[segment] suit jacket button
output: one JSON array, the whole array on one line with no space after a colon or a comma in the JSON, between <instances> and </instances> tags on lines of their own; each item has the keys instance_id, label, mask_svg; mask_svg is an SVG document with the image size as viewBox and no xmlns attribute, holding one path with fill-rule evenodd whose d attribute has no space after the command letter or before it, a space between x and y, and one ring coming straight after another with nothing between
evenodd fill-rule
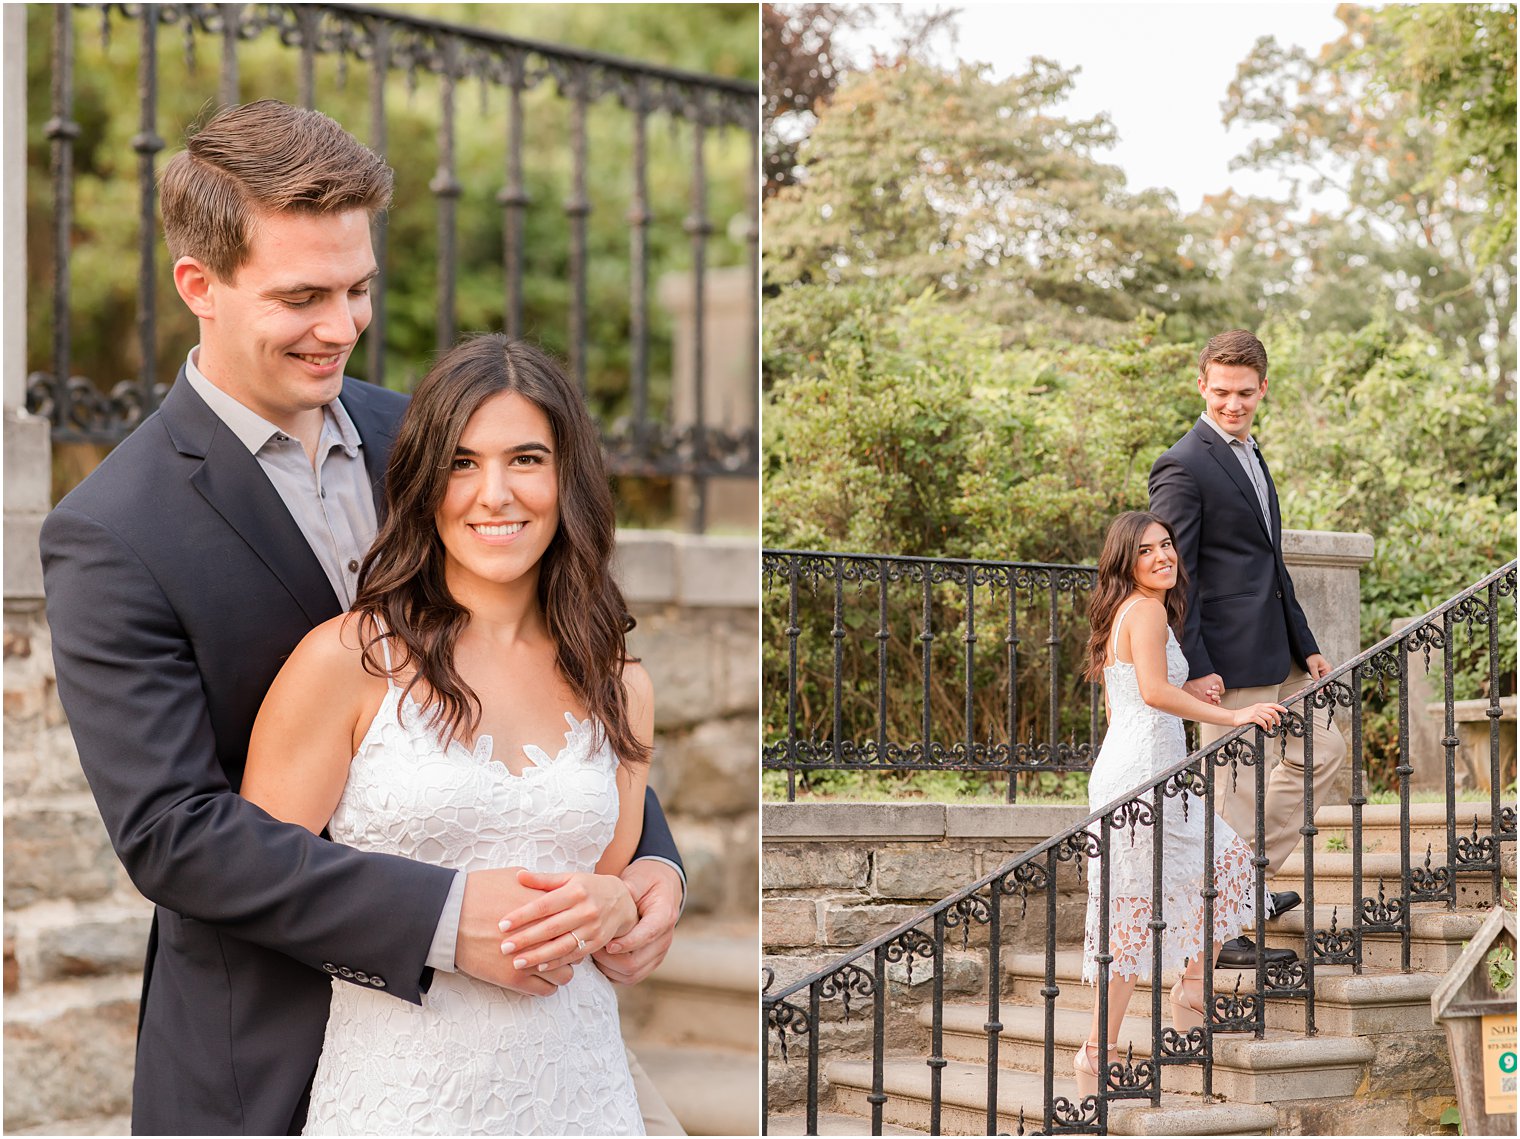
<instances>
[{"instance_id":1,"label":"suit jacket button","mask_svg":"<svg viewBox=\"0 0 1520 1139\"><path fill-rule=\"evenodd\" d=\"M354 975L353 971L348 967L339 967L338 975L346 979L353 979Z\"/></svg>"},{"instance_id":2,"label":"suit jacket button","mask_svg":"<svg viewBox=\"0 0 1520 1139\"><path fill-rule=\"evenodd\" d=\"M1277 599L1281 599L1283 596L1282 590L1277 590L1275 594Z\"/></svg>"},{"instance_id":3,"label":"suit jacket button","mask_svg":"<svg viewBox=\"0 0 1520 1139\"><path fill-rule=\"evenodd\" d=\"M353 976L356 981L362 984L368 983L369 978L366 972L355 970Z\"/></svg>"},{"instance_id":4,"label":"suit jacket button","mask_svg":"<svg viewBox=\"0 0 1520 1139\"><path fill-rule=\"evenodd\" d=\"M323 970L330 974L338 974L338 967L330 962L324 962L322 966Z\"/></svg>"},{"instance_id":5,"label":"suit jacket button","mask_svg":"<svg viewBox=\"0 0 1520 1139\"><path fill-rule=\"evenodd\" d=\"M369 981L371 985L377 988L385 988L385 981L379 976L372 976Z\"/></svg>"}]
</instances>

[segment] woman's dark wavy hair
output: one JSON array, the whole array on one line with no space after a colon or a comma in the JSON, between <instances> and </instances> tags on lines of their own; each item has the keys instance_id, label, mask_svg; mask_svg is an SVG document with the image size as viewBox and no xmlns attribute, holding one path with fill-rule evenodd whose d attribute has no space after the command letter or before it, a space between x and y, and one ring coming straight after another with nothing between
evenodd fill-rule
<instances>
[{"instance_id":1,"label":"woman's dark wavy hair","mask_svg":"<svg viewBox=\"0 0 1520 1139\"><path fill-rule=\"evenodd\" d=\"M538 596L555 649L557 667L620 758L633 763L647 762L650 749L633 735L622 673L628 656L625 635L635 626L608 565L614 548L615 514L597 429L575 387L551 357L531 344L495 333L470 337L443 355L418 385L401 422L387 468L386 516L360 573L353 611L359 615L364 669L374 675L386 675L380 643L387 639L402 649L391 676L416 665L405 691L424 683L431 725L451 739L474 734L480 718L480 701L454 668L455 647L470 613L452 597L445 582L445 553L434 516L444 497L456 447L467 422L486 400L502 392L517 392L544 412L552 428L558 486L559 524L539 567Z\"/></svg>"},{"instance_id":2,"label":"woman's dark wavy hair","mask_svg":"<svg viewBox=\"0 0 1520 1139\"><path fill-rule=\"evenodd\" d=\"M1086 679L1101 683L1108 642L1118 608L1135 589L1135 569L1141 537L1151 524L1160 524L1176 546L1175 534L1169 524L1150 512L1128 511L1117 516L1108 528L1098 565L1098 579L1090 598L1088 608L1090 635L1087 647ZM1188 579L1185 568L1179 555L1176 561L1176 581L1164 597L1169 624L1178 638L1182 637Z\"/></svg>"}]
</instances>

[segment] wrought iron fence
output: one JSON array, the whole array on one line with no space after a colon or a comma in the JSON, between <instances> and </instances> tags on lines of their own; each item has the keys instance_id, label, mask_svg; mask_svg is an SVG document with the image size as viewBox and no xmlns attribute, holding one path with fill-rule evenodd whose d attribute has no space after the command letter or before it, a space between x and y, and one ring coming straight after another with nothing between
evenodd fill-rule
<instances>
[{"instance_id":1,"label":"wrought iron fence","mask_svg":"<svg viewBox=\"0 0 1520 1139\"><path fill-rule=\"evenodd\" d=\"M769 1131L772 1040L785 1064L799 1046L805 1051L804 1131L817 1135L823 1082L821 1032L833 1010L870 1008L871 1132L882 1133L888 1020L906 1015L891 999L889 965L923 962L933 978L927 1053L930 1134L941 1133L945 1031L944 970L947 937L958 931L966 948L974 930L986 961L986 1134L997 1134L1012 1122L998 1100L1006 923L1029 919L1031 898L1044 919L1043 1074L1037 1101L1018 1108L1018 1133L1108 1133L1111 1107L1130 1099L1160 1104L1166 1068L1196 1066L1205 1102L1212 1100L1216 1034L1238 1032L1265 1035L1268 1001L1303 1000L1305 1034L1315 1034L1315 968L1344 965L1361 974L1368 935L1397 936L1403 972L1410 972L1414 904L1456 909L1458 877L1478 877L1500 898L1504 846L1516 842L1516 808L1502 801L1499 622L1513 619L1517 564L1512 561L1289 698L1284 722L1272 733L1253 726L1233 730L1127 795L819 970L776 989L771 971L763 976L762 1035L765 1051L762 1116ZM1251 992L1218 993L1211 969L1203 969L1205 1023L1184 1033L1164 1026L1161 1014L1161 937L1166 924L1161 834L1169 811L1201 810L1203 817L1203 960L1213 960L1215 793L1220 772L1254 779L1257 827L1252 839L1256 902L1255 944L1265 945L1265 839L1262 818L1268 746L1283 746L1289 734L1304 739L1303 876L1304 926L1300 960L1271 964L1259 953ZM1107 1024L1107 980L1111 963L1109 858L1114 838L1141 828L1153 834L1151 1038L1148 1059L1112 1055L1099 1039L1099 1093L1079 1099L1058 1092L1054 1068L1056 1042L1058 877L1080 880L1084 860L1100 859L1097 1017ZM1315 908L1315 813L1312 715L1342 716L1350 733L1352 900L1344 927L1337 906L1323 929ZM1359 758L1365 681L1383 686L1392 679L1400 706L1399 878L1392 883L1378 876L1374 896L1361 859L1366 792ZM1438 859L1428 845L1422 865L1411 848L1409 698L1410 659L1443 650L1446 847ZM1458 833L1453 653L1458 628L1483 647L1488 666L1490 816L1486 832Z\"/></svg>"},{"instance_id":2,"label":"wrought iron fence","mask_svg":"<svg viewBox=\"0 0 1520 1139\"><path fill-rule=\"evenodd\" d=\"M753 85L353 4L64 4L52 11L51 108L43 130L51 153L51 370L29 376L28 408L51 419L55 441L115 443L155 408L167 388L158 345L155 169L161 149L159 98L164 87L160 33L174 30L182 37L187 76L196 76L197 43L212 40L221 62L216 86L204 75L206 101L230 105L240 101L239 45L270 37L296 55L298 100L304 107L318 106L317 60L333 60L338 88L346 87L351 64L367 76L369 146L387 155L389 77L404 74L410 101L422 76L435 77L440 111L436 171L429 185L436 209L436 347L451 345L457 332L458 207L464 191L456 146L464 85L477 83L484 117L488 92L505 93L500 149L501 327L512 336L536 331L525 327L525 230L534 209L524 174L525 104L534 88L553 89L568 114L568 130L558 144L569 164L567 196L557 207L568 224L566 337L570 371L587 389L588 217L597 205L588 195L588 116L601 107L617 108L625 116L631 154L627 177L627 386L613 402L620 414L602 416L610 466L618 475L691 476L697 488L696 525L703 528L706 480L726 476L756 477L758 466L758 394L753 380L722 409L709 406L708 248L718 230L709 208L708 152L716 139L740 135L751 154L742 233L751 288L747 375L758 375L758 91ZM136 38L138 131L129 142L137 165L137 376L119 381L73 375L72 258L77 238L74 195L76 150L82 127L75 115L76 19L93 10L104 42L126 24ZM658 216L648 188L651 136L661 119L685 138L689 199L679 238L688 246L693 302L689 352L693 385L680 401L651 370L650 238ZM381 223L373 234L382 275L372 288L373 317L366 346L366 380L384 382L388 321L387 225Z\"/></svg>"},{"instance_id":3,"label":"wrought iron fence","mask_svg":"<svg viewBox=\"0 0 1520 1139\"><path fill-rule=\"evenodd\" d=\"M1100 733L1100 687L1082 678L1087 630L1085 599L1097 579L1095 567L1070 565L946 559L767 549L763 553L763 634L767 693L785 692L785 701L767 699L763 768L787 772L787 799L793 800L799 775L828 770L981 772L1005 777L1008 802L1016 800L1019 775L1089 770Z\"/></svg>"}]
</instances>

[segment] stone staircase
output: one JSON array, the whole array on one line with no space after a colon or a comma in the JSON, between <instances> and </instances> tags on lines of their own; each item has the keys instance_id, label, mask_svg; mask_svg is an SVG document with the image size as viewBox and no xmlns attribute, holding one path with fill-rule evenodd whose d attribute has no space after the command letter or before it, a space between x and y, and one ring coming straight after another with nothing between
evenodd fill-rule
<instances>
[{"instance_id":1,"label":"stone staircase","mask_svg":"<svg viewBox=\"0 0 1520 1139\"><path fill-rule=\"evenodd\" d=\"M1396 933L1364 933L1364 968L1358 975L1348 965L1315 967L1315 1036L1305 1034L1305 1000L1268 1000L1266 1035L1216 1034L1212 1103L1202 1099L1202 1067L1183 1063L1164 1067L1162 1104L1113 1102L1108 1112L1111 1134L1439 1134L1441 1113L1455 1103L1444 1033L1432 1024L1429 997L1481 922L1491 893L1491 877L1459 877L1458 910L1449 913L1440 903L1415 903L1411 909L1410 973L1401 972L1402 938ZM1044 952L1004 953L998 1038L997 1133L1042 1131L1046 1026ZM926 1133L930 1127L932 1002L926 961L913 985L892 984L883 1077L885 1134ZM941 1132L948 1134L987 1134L988 999L984 992L946 997L942 1017ZM820 1134L868 1134L872 1075L868 997L851 1018L859 1024L853 1050L821 1045ZM1055 962L1054 1095L1075 1099L1072 1057L1088 1033L1095 990L1080 983L1080 946L1063 938ZM1327 807L1318 811L1314 867L1317 929L1351 926L1350 808ZM1376 896L1379 873L1390 897L1399 894L1399 806L1364 807L1362 836L1364 895ZM805 1121L783 1069L806 1065L805 1042L795 1040L789 1066L771 1049L772 1134L802 1134ZM1136 1061L1151 1057L1152 987L1141 983L1131 1001L1115 1062L1131 1047ZM1418 805L1412 812L1412 843L1422 863L1426 841L1445 854L1445 805ZM1305 950L1302 907L1267 924L1268 944ZM1216 994L1251 993L1256 985L1254 971L1215 970ZM1476 813L1480 836L1490 824L1487 804L1460 803L1457 816L1469 833ZM1297 854L1273 885L1302 891L1303 856ZM1503 846L1504 874L1514 880L1514 847ZM1032 904L1028 920L1042 921Z\"/></svg>"},{"instance_id":2,"label":"stone staircase","mask_svg":"<svg viewBox=\"0 0 1520 1139\"><path fill-rule=\"evenodd\" d=\"M758 932L754 922L683 921L662 966L637 987L618 990L625 1038L689 1135L742 1135L759 1133L759 1055L755 1028L758 999Z\"/></svg>"}]
</instances>

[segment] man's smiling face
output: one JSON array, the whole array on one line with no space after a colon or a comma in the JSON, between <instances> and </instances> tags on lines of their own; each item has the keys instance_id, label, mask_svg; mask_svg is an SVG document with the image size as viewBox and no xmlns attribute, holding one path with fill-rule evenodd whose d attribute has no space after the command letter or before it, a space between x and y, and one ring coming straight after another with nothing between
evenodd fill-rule
<instances>
[{"instance_id":1,"label":"man's smiling face","mask_svg":"<svg viewBox=\"0 0 1520 1139\"><path fill-rule=\"evenodd\" d=\"M355 210L332 214L282 213L261 215L250 231L249 255L230 282L208 274L198 366L209 379L267 420L293 433L304 415L331 402L340 394L345 366L358 338L371 320L370 284L377 272L367 211Z\"/></svg>"},{"instance_id":2,"label":"man's smiling face","mask_svg":"<svg viewBox=\"0 0 1520 1139\"><path fill-rule=\"evenodd\" d=\"M1207 414L1223 431L1243 441L1249 436L1255 413L1267 390L1267 382L1259 376L1255 369L1249 366L1223 364L1216 361L1208 363L1206 372L1198 381L1199 390L1205 399Z\"/></svg>"}]
</instances>

